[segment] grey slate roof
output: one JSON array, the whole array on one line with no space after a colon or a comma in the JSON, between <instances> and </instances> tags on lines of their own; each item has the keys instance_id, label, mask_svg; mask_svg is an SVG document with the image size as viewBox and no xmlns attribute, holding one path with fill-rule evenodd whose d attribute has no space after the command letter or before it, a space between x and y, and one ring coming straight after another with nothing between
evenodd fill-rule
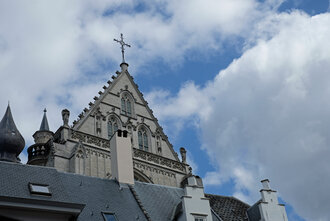
<instances>
[{"instance_id":1,"label":"grey slate roof","mask_svg":"<svg viewBox=\"0 0 330 221\"><path fill-rule=\"evenodd\" d=\"M152 221L165 221L172 220L176 207L181 201L181 196L183 196L184 192L182 188L178 188L146 183L139 182L135 182L134 188L143 206L148 213Z\"/></svg>"},{"instance_id":2,"label":"grey slate roof","mask_svg":"<svg viewBox=\"0 0 330 221\"><path fill-rule=\"evenodd\" d=\"M145 183L139 182L135 182L134 189L141 203L142 207L146 210L152 221L164 221L173 220L177 212L182 209L181 203L181 199L184 194L184 190L181 188L171 187L154 184ZM232 197L228 197L220 196L209 194L205 194L206 197L210 199L210 204L212 212L212 216L214 221L242 221L241 217L246 215L246 209L250 207L246 204ZM233 209L235 209L239 212L233 212ZM224 206L224 208L218 208L220 207Z\"/></svg>"},{"instance_id":3,"label":"grey slate roof","mask_svg":"<svg viewBox=\"0 0 330 221\"><path fill-rule=\"evenodd\" d=\"M259 221L261 218L259 207L259 205L261 201L260 199L259 201L258 201L252 206L247 210L247 213L249 217L249 221Z\"/></svg>"},{"instance_id":4,"label":"grey slate roof","mask_svg":"<svg viewBox=\"0 0 330 221\"><path fill-rule=\"evenodd\" d=\"M133 186L120 186L115 180L104 179L92 177L69 173L59 172L53 168L20 164L7 162L0 162L0 199L9 198L16 198L44 202L55 202L84 205L84 207L77 220L79 221L90 220L103 220L102 212L115 214L119 221L145 220L160 221L164 221L173 220L177 211L180 207L181 198L184 194L184 189L178 188L138 182ZM206 195L210 200L213 220L224 221L245 221L246 215L246 210L250 207L236 198L207 194ZM31 194L28 187L29 183L49 185L52 196L40 196Z\"/></svg>"},{"instance_id":5,"label":"grey slate roof","mask_svg":"<svg viewBox=\"0 0 330 221\"><path fill-rule=\"evenodd\" d=\"M247 210L250 206L243 202L233 197L215 195L209 194L205 194L206 197L210 199L210 203L211 207L216 213L223 221L246 221L247 219L246 212Z\"/></svg>"},{"instance_id":6,"label":"grey slate roof","mask_svg":"<svg viewBox=\"0 0 330 221\"><path fill-rule=\"evenodd\" d=\"M32 200L46 200L50 201L67 203L86 204L78 218L78 221L103 220L102 212L114 213L119 221L128 221L137 220L142 221L146 219L130 190L128 187L121 188L116 181L112 180L91 177L68 173L59 172L55 169L51 168L19 164L4 162L0 162L0 197L5 197L20 198ZM28 185L30 183L45 184L49 185L52 195L51 197L34 195L30 194Z\"/></svg>"},{"instance_id":7,"label":"grey slate roof","mask_svg":"<svg viewBox=\"0 0 330 221\"><path fill-rule=\"evenodd\" d=\"M74 201L67 192L65 187L59 174L56 169L50 168L34 166L28 166L20 164L12 163L0 162L0 187L0 195L4 196L20 198L30 198L43 200L67 202L74 202ZM31 196L28 186L29 183L41 184L50 185L50 190L53 194L51 198L46 198L43 196Z\"/></svg>"}]
</instances>

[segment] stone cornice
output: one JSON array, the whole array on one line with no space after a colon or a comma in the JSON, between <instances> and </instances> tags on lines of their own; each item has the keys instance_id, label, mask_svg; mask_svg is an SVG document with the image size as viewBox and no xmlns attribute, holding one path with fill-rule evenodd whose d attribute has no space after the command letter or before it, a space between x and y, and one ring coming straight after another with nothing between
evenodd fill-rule
<instances>
[{"instance_id":1,"label":"stone cornice","mask_svg":"<svg viewBox=\"0 0 330 221\"><path fill-rule=\"evenodd\" d=\"M70 134L71 139L80 141L83 143L91 144L96 146L97 147L101 147L105 149L110 150L110 144L109 140L105 139L95 136L85 133L78 131L71 130L71 136Z\"/></svg>"},{"instance_id":2,"label":"stone cornice","mask_svg":"<svg viewBox=\"0 0 330 221\"><path fill-rule=\"evenodd\" d=\"M162 168L157 167L143 162L137 161L133 161L133 167L139 170L143 173L145 173L145 171L149 171L153 173L161 174L165 176L171 177L172 178L176 178L176 176L177 172L175 172ZM148 178L152 180L152 178L150 177Z\"/></svg>"},{"instance_id":3,"label":"stone cornice","mask_svg":"<svg viewBox=\"0 0 330 221\"><path fill-rule=\"evenodd\" d=\"M134 148L133 149L133 158L141 161L161 167L177 172L184 174L186 174L184 164L175 160L169 159L152 153L141 150Z\"/></svg>"}]
</instances>

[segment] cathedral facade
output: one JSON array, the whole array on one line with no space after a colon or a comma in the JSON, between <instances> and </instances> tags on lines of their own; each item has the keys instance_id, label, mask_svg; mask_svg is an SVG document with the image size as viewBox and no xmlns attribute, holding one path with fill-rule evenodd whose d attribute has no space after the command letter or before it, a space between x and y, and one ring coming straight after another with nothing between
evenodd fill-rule
<instances>
[{"instance_id":1,"label":"cathedral facade","mask_svg":"<svg viewBox=\"0 0 330 221\"><path fill-rule=\"evenodd\" d=\"M110 140L114 133L119 129L128 131L131 138L133 156L134 178L139 181L176 187L180 187L183 178L189 174L191 169L186 161L186 149L180 148L181 161L169 141L153 112L149 107L133 78L127 70L128 64L122 62L121 67L121 72L117 71L116 76L112 76L112 81L109 80L107 86L103 86L103 91L99 91L98 96L94 96L94 102L89 103L89 108L85 108L79 116L79 119L74 121L72 127L68 124L70 113L66 108L62 113L63 125L54 133L49 130L47 119L45 115L39 131L34 134L35 144L28 148L28 164L35 165L41 165L55 168L62 171L103 178L112 178L111 161Z\"/></svg>"}]
</instances>

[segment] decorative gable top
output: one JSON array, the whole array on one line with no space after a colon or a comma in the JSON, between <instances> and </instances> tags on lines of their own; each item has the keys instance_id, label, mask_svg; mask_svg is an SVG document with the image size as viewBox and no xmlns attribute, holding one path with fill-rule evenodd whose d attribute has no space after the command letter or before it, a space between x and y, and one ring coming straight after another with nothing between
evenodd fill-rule
<instances>
[{"instance_id":1,"label":"decorative gable top","mask_svg":"<svg viewBox=\"0 0 330 221\"><path fill-rule=\"evenodd\" d=\"M94 97L94 102L90 102L88 108L84 108L83 112L78 115L78 119L73 122L72 130L80 131L88 119L89 117L93 117L97 120L101 120L106 121L109 115L115 115L115 104L111 109L106 111L101 109L101 104L105 103L109 94L116 96L120 98L122 95L126 94L134 99L134 103L138 104L140 106L144 106L147 114L147 118L151 121L156 125L156 129L150 132L152 136L159 136L166 142L170 149L175 159L179 161L178 154L174 151L173 146L168 140L168 136L164 134L163 129L159 124L157 118L153 115L153 111L149 108L148 103L144 98L133 78L125 68L122 72L116 71L116 75L111 76L112 80L107 80L108 86L103 85L103 91L98 92L99 95ZM147 125L143 122L145 121L145 117L139 116L133 114L132 117L128 117L123 124L125 127L132 124L131 119L139 117L140 121L141 121L140 125ZM134 130L137 127L133 126Z\"/></svg>"}]
</instances>

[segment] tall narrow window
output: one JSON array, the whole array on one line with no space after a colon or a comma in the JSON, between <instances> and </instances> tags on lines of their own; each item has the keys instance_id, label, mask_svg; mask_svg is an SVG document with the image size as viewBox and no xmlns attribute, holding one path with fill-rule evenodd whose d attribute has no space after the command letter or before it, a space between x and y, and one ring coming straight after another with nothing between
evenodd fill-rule
<instances>
[{"instance_id":1,"label":"tall narrow window","mask_svg":"<svg viewBox=\"0 0 330 221\"><path fill-rule=\"evenodd\" d=\"M121 101L121 110L123 114L126 114L126 102L124 98L122 98Z\"/></svg>"},{"instance_id":2,"label":"tall narrow window","mask_svg":"<svg viewBox=\"0 0 330 221\"><path fill-rule=\"evenodd\" d=\"M118 124L115 122L113 125L113 130L114 132L113 133L117 131L118 129Z\"/></svg>"},{"instance_id":3,"label":"tall narrow window","mask_svg":"<svg viewBox=\"0 0 330 221\"><path fill-rule=\"evenodd\" d=\"M139 145L139 149L143 149L143 142L142 137L142 133L139 129L138 134L138 139Z\"/></svg>"},{"instance_id":4,"label":"tall narrow window","mask_svg":"<svg viewBox=\"0 0 330 221\"><path fill-rule=\"evenodd\" d=\"M110 120L108 123L108 136L110 139L113 133L113 130L112 123Z\"/></svg>"},{"instance_id":5,"label":"tall narrow window","mask_svg":"<svg viewBox=\"0 0 330 221\"><path fill-rule=\"evenodd\" d=\"M132 102L129 97L129 95L125 94L121 99L121 113L128 116L132 116L133 111L132 110Z\"/></svg>"},{"instance_id":6,"label":"tall narrow window","mask_svg":"<svg viewBox=\"0 0 330 221\"><path fill-rule=\"evenodd\" d=\"M138 135L139 149L141 149L147 151L149 150L148 139L147 131L143 128L141 128L140 130L139 128Z\"/></svg>"},{"instance_id":7,"label":"tall narrow window","mask_svg":"<svg viewBox=\"0 0 330 221\"><path fill-rule=\"evenodd\" d=\"M126 111L127 109L127 115L130 116L131 116L131 103L129 99L128 99L126 103L127 104L126 109L127 107Z\"/></svg>"},{"instance_id":8,"label":"tall narrow window","mask_svg":"<svg viewBox=\"0 0 330 221\"><path fill-rule=\"evenodd\" d=\"M143 141L144 147L144 148L147 152L148 150L148 138L146 133L144 133L143 136L144 140L143 138L144 143Z\"/></svg>"},{"instance_id":9,"label":"tall narrow window","mask_svg":"<svg viewBox=\"0 0 330 221\"><path fill-rule=\"evenodd\" d=\"M118 124L115 118L113 117L111 117L108 122L108 138L110 139L114 133L118 130Z\"/></svg>"}]
</instances>

